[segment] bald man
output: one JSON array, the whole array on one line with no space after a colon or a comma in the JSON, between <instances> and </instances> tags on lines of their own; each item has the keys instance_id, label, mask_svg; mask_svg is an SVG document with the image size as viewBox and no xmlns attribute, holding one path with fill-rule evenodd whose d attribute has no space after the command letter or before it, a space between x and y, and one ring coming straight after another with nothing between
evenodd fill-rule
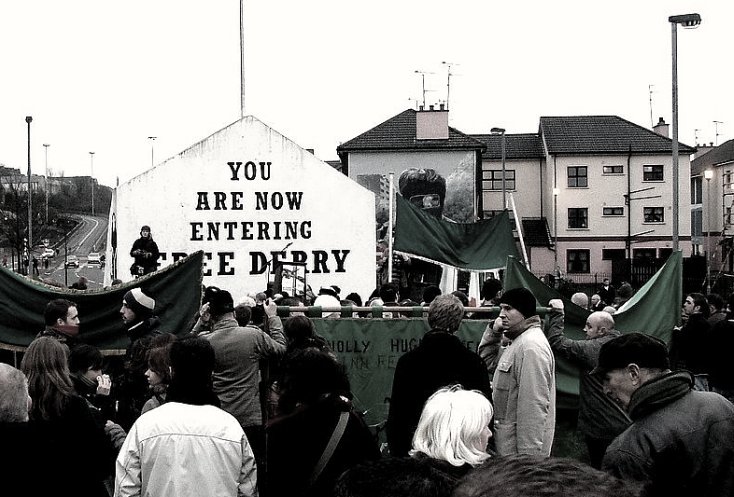
<instances>
[{"instance_id":1,"label":"bald man","mask_svg":"<svg viewBox=\"0 0 734 497\"><path fill-rule=\"evenodd\" d=\"M549 325L546 331L549 344L556 355L568 360L580 369L580 399L578 429L584 435L592 466L599 469L606 449L613 439L628 427L631 422L626 413L604 393L600 378L587 374L597 366L599 353L603 344L619 336L620 332L614 329L614 319L609 313L601 311L591 313L588 317L584 329L587 339L575 340L564 336L564 309L562 299L552 299L549 303L551 310L549 314Z\"/></svg>"}]
</instances>

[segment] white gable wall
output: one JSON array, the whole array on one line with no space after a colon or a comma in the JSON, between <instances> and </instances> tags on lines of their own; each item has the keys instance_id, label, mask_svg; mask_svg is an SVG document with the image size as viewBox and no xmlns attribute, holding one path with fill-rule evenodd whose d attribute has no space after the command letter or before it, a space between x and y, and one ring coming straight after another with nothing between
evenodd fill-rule
<instances>
[{"instance_id":1,"label":"white gable wall","mask_svg":"<svg viewBox=\"0 0 734 497\"><path fill-rule=\"evenodd\" d=\"M247 116L115 189L118 250L117 276L125 281L131 279L129 268L133 261L128 253L142 225L148 224L163 256L162 267L185 255L203 249L206 261L204 283L231 291L236 301L245 294L265 290L267 282L265 263L275 257L285 261L303 261L308 269L307 282L316 292L320 286L336 284L342 288L344 295L355 290L365 299L375 287L375 226L373 194L252 116ZM107 257L111 261L111 242Z\"/></svg>"}]
</instances>

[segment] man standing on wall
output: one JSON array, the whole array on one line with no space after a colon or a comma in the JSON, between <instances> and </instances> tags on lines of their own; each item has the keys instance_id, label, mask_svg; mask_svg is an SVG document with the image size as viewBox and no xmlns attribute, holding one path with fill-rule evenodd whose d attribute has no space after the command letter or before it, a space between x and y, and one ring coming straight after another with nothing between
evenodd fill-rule
<instances>
[{"instance_id":1,"label":"man standing on wall","mask_svg":"<svg viewBox=\"0 0 734 497\"><path fill-rule=\"evenodd\" d=\"M144 225L141 229L139 238L133 244L130 254L134 259L134 263L131 267L131 274L137 278L156 270L158 263L158 259L160 255L158 247L151 234L151 230L148 225Z\"/></svg>"}]
</instances>

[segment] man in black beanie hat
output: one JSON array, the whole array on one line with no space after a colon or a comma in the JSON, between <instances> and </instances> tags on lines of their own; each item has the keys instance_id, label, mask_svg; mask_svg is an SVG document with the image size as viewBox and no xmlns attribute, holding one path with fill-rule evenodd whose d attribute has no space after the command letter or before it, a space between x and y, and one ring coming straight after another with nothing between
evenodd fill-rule
<instances>
[{"instance_id":1,"label":"man in black beanie hat","mask_svg":"<svg viewBox=\"0 0 734 497\"><path fill-rule=\"evenodd\" d=\"M155 300L146 294L139 288L133 288L124 295L122 305L119 311L130 341L123 359L124 370L120 378L113 382L118 385L116 399L118 403L118 423L127 430L140 414L143 405L148 398L148 382L144 372L148 369L147 355L152 339L161 333L158 329L161 321L154 314Z\"/></svg>"},{"instance_id":2,"label":"man in black beanie hat","mask_svg":"<svg viewBox=\"0 0 734 497\"><path fill-rule=\"evenodd\" d=\"M482 358L488 363L497 363L492 382L493 390L495 443L498 455L524 454L549 456L554 436L556 388L555 383L555 360L547 339L541 328L541 321L536 311L537 302L533 294L525 288L514 288L504 292L500 299L500 312L498 320L489 324L482 339ZM509 345L500 347L503 338Z\"/></svg>"}]
</instances>

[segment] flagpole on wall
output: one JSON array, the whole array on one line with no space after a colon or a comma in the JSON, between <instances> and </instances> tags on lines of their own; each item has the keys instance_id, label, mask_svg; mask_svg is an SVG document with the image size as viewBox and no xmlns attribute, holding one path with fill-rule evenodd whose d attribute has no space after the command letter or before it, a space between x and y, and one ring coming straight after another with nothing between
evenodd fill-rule
<instances>
[{"instance_id":1,"label":"flagpole on wall","mask_svg":"<svg viewBox=\"0 0 734 497\"><path fill-rule=\"evenodd\" d=\"M393 252L393 230L394 220L393 216L394 198L394 172L389 172L389 196L388 233L388 277L387 281L391 283L392 282Z\"/></svg>"}]
</instances>

